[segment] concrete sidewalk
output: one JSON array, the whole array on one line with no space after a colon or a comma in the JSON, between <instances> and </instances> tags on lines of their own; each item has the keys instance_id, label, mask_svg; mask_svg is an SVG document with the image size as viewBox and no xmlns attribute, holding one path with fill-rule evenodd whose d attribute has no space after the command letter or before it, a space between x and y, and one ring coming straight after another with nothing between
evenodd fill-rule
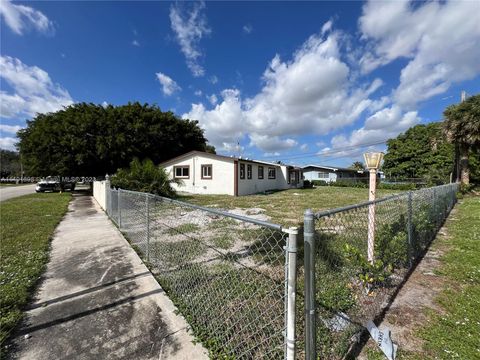
<instances>
[{"instance_id":1,"label":"concrete sidewalk","mask_svg":"<svg viewBox=\"0 0 480 360\"><path fill-rule=\"evenodd\" d=\"M67 214L56 230L52 244L51 256L45 276L34 302L28 310L26 320L13 340L12 358L22 359L208 359L207 353L201 345L192 343L193 338L187 331L188 325L182 317L174 314L175 308L141 260L91 196L74 195Z\"/></svg>"}]
</instances>

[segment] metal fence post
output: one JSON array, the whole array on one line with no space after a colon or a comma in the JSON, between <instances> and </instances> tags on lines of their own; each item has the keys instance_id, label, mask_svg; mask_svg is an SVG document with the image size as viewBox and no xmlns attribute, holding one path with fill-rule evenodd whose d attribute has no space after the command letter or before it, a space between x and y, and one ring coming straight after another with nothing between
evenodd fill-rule
<instances>
[{"instance_id":1,"label":"metal fence post","mask_svg":"<svg viewBox=\"0 0 480 360\"><path fill-rule=\"evenodd\" d=\"M150 212L149 207L149 195L147 192L146 197L146 241L147 239L146 252L147 262L151 261L150 260L150 249L149 251L150 245L150 223L149 216Z\"/></svg>"},{"instance_id":2,"label":"metal fence post","mask_svg":"<svg viewBox=\"0 0 480 360\"><path fill-rule=\"evenodd\" d=\"M122 228L122 213L121 208L122 210L121 195L121 190L119 187L118 192L118 224L120 231Z\"/></svg>"},{"instance_id":3,"label":"metal fence post","mask_svg":"<svg viewBox=\"0 0 480 360\"><path fill-rule=\"evenodd\" d=\"M113 193L111 188L110 185L108 189L109 199L109 209L108 213L109 217L113 218Z\"/></svg>"},{"instance_id":4,"label":"metal fence post","mask_svg":"<svg viewBox=\"0 0 480 360\"><path fill-rule=\"evenodd\" d=\"M111 198L110 185L110 181L108 175L107 176L105 182L105 199L106 199L105 203L106 209L105 209L108 216L110 216L111 212Z\"/></svg>"},{"instance_id":5,"label":"metal fence post","mask_svg":"<svg viewBox=\"0 0 480 360\"><path fill-rule=\"evenodd\" d=\"M296 338L296 330L295 326L296 322L296 291L297 271L296 267L297 261L297 240L298 230L296 227L292 227L285 231L289 234L287 241L286 247L287 269L286 267L287 275L287 296L286 300L287 304L286 325L286 360L295 360L296 346L295 340Z\"/></svg>"},{"instance_id":6,"label":"metal fence post","mask_svg":"<svg viewBox=\"0 0 480 360\"><path fill-rule=\"evenodd\" d=\"M304 216L304 253L305 287L305 356L306 360L316 360L316 331L315 290L315 248L314 215L311 209L306 209Z\"/></svg>"},{"instance_id":7,"label":"metal fence post","mask_svg":"<svg viewBox=\"0 0 480 360\"><path fill-rule=\"evenodd\" d=\"M412 191L409 191L408 194L407 216L408 225L407 233L408 231L408 262L410 268L412 266L413 252L413 225L412 218L413 206L412 201L413 195Z\"/></svg>"}]
</instances>

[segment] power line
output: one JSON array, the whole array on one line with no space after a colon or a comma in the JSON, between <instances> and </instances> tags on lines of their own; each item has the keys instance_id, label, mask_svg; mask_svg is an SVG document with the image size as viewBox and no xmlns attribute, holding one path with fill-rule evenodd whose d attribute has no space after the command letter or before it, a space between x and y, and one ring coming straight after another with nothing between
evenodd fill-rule
<instances>
[{"instance_id":1,"label":"power line","mask_svg":"<svg viewBox=\"0 0 480 360\"><path fill-rule=\"evenodd\" d=\"M307 158L325 156L327 156L353 150L371 146L380 145L385 143L389 140L387 138L386 140L369 143L363 143L344 147L341 149L331 150L323 152L315 152L282 156L281 159L286 159ZM278 158L275 159L271 158L267 158L273 161L278 160ZM348 156L350 155L345 155Z\"/></svg>"}]
</instances>

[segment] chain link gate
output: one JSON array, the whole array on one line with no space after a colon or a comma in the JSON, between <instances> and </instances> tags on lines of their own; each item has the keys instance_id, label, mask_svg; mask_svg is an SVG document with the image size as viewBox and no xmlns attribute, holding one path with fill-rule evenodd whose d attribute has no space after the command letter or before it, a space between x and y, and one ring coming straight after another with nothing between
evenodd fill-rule
<instances>
[{"instance_id":1,"label":"chain link gate","mask_svg":"<svg viewBox=\"0 0 480 360\"><path fill-rule=\"evenodd\" d=\"M311 360L318 359L341 359L351 352L352 348L358 340L368 320L375 320L384 311L415 264L420 260L456 202L456 194L459 189L459 184L450 184L408 192L364 203L316 213L308 209L305 213L304 227L305 269L305 358ZM367 239L369 218L369 209L372 205L376 208L374 221L375 231L373 250L374 261L368 261Z\"/></svg>"},{"instance_id":2,"label":"chain link gate","mask_svg":"<svg viewBox=\"0 0 480 360\"><path fill-rule=\"evenodd\" d=\"M107 213L125 235L131 244L147 263L162 287L192 327L196 336L202 341L214 358L261 359L295 359L295 339L296 245L298 232L296 228L284 229L279 225L149 194L118 189L111 189L109 184L106 188Z\"/></svg>"}]
</instances>

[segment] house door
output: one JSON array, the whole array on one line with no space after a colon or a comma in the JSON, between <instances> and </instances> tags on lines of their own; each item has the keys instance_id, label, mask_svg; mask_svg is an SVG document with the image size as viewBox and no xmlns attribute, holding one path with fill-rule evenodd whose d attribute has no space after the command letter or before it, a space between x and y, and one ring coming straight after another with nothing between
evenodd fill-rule
<instances>
[{"instance_id":1,"label":"house door","mask_svg":"<svg viewBox=\"0 0 480 360\"><path fill-rule=\"evenodd\" d=\"M289 174L289 181L291 185L297 185L298 181L298 176L299 178L298 171L294 170L291 170Z\"/></svg>"}]
</instances>

